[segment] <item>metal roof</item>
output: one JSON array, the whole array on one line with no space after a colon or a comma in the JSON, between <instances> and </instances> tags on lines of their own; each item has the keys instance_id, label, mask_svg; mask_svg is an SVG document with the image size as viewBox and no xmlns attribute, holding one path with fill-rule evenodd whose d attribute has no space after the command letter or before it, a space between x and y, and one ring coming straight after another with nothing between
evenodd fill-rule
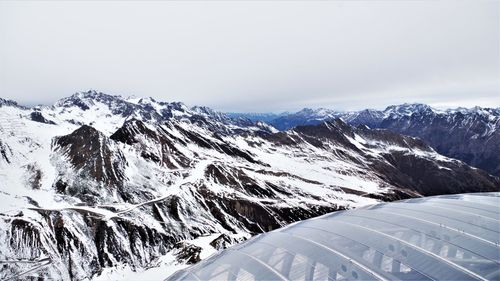
<instances>
[{"instance_id":1,"label":"metal roof","mask_svg":"<svg viewBox=\"0 0 500 281\"><path fill-rule=\"evenodd\" d=\"M383 203L353 210L335 212L319 217L299 222L280 229L259 235L243 243L223 251L189 268L179 271L166 280L368 280L500 280L500 192L439 196L406 200L389 203Z\"/></svg>"}]
</instances>

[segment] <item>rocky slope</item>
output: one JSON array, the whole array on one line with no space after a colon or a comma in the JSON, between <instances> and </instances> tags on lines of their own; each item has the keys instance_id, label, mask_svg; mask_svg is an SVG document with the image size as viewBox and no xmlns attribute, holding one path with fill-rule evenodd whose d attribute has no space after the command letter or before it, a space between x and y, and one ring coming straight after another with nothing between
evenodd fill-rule
<instances>
[{"instance_id":1,"label":"rocky slope","mask_svg":"<svg viewBox=\"0 0 500 281\"><path fill-rule=\"evenodd\" d=\"M197 261L218 250L245 239L254 234L274 229L292 222L340 209L351 208L380 201L436 194L500 190L500 180L462 162L442 156L420 140L387 131L351 126L338 119L311 126L300 126L284 132L276 132L268 126L242 118L232 118L204 107L189 108L180 103L157 102L152 99L125 98L87 91L59 101L53 106L26 108L11 102L3 102L0 108L0 199L3 203L0 209L0 279L15 277L78 280L104 277L111 271L134 272L160 265L162 277L167 277L172 268Z\"/></svg>"},{"instance_id":2,"label":"rocky slope","mask_svg":"<svg viewBox=\"0 0 500 281\"><path fill-rule=\"evenodd\" d=\"M418 110L414 110L411 114L407 113L401 113L401 108L390 108L385 112L390 114L381 121L378 127L382 128L386 128L399 133L418 137L424 140L442 154L454 158L459 159L471 165L485 170L492 174L500 176L500 109L486 108L459 109L443 111L435 110L427 106L421 106Z\"/></svg>"},{"instance_id":3,"label":"rocky slope","mask_svg":"<svg viewBox=\"0 0 500 281\"><path fill-rule=\"evenodd\" d=\"M369 109L351 112L342 112L326 109L304 109L296 113L284 114L271 119L266 119L268 123L281 130L286 130L301 125L312 125L337 118L341 118L346 122L352 125L366 125L371 128L383 128L402 134L420 138L441 154L464 161L470 165L483 169L492 174L500 176L500 108L486 108L476 107L468 109L463 108L444 110L438 110L423 104L404 104L395 106L390 106L383 110L375 110ZM245 114L240 114L239 117L245 117ZM255 117L253 113L250 117Z\"/></svg>"}]
</instances>

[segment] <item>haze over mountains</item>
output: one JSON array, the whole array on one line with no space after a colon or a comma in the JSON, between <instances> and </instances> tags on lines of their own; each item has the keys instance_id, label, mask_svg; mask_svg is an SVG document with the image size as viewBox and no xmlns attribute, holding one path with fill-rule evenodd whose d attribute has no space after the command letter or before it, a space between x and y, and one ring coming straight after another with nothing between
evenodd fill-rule
<instances>
[{"instance_id":1,"label":"haze over mountains","mask_svg":"<svg viewBox=\"0 0 500 281\"><path fill-rule=\"evenodd\" d=\"M424 105L408 105L392 106L383 111L368 110L345 113L322 109L279 115L224 114L202 106L189 107L179 102L163 102L148 98L127 98L89 91L63 98L52 106L24 107L13 101L0 99L0 200L5 203L0 208L0 260L34 261L39 268L31 272L33 263L15 263L0 272L0 279L21 275L45 278L78 280L111 276L120 270L143 271L154 265L159 266L161 276L165 278L175 268L199 261L211 253L254 235L280 227L292 222L342 209L358 207L376 202L429 195L500 190L499 165L499 109L476 108L439 111Z\"/></svg>"}]
</instances>

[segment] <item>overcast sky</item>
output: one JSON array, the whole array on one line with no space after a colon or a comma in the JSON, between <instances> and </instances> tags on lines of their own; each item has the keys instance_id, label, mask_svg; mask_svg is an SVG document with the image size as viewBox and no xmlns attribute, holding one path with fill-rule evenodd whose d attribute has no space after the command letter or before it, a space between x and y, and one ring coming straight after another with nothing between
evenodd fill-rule
<instances>
[{"instance_id":1,"label":"overcast sky","mask_svg":"<svg viewBox=\"0 0 500 281\"><path fill-rule=\"evenodd\" d=\"M207 105L219 110L256 112L294 110L306 107L324 107L342 110L385 107L390 104L409 102L422 102L441 107L478 105L500 107L500 1L465 0L441 1L417 1L406 1L174 1L67 1L0 1L0 97L14 99L23 104L50 104L77 91L93 89L112 94L146 96L165 101L181 101L191 105Z\"/></svg>"}]
</instances>

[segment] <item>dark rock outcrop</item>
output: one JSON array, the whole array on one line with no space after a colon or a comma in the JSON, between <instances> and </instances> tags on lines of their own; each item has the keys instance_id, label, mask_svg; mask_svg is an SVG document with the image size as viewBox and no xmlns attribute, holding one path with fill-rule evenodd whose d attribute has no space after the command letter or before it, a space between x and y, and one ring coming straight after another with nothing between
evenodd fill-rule
<instances>
[{"instance_id":1,"label":"dark rock outcrop","mask_svg":"<svg viewBox=\"0 0 500 281\"><path fill-rule=\"evenodd\" d=\"M52 121L47 119L43 116L41 112L37 111L35 111L30 114L30 116L31 120L37 122L48 124L55 125L56 123Z\"/></svg>"},{"instance_id":2,"label":"dark rock outcrop","mask_svg":"<svg viewBox=\"0 0 500 281\"><path fill-rule=\"evenodd\" d=\"M12 151L8 145L3 143L0 139L0 154L1 158L0 159L2 159L8 164L10 164L11 163L10 159L9 159L12 153Z\"/></svg>"},{"instance_id":3,"label":"dark rock outcrop","mask_svg":"<svg viewBox=\"0 0 500 281\"><path fill-rule=\"evenodd\" d=\"M126 164L126 160L121 151L113 147L111 141L101 133L92 127L84 125L72 133L65 136L58 137L53 141L54 150L62 152L68 159L76 170L98 181L111 186L118 186L125 179L124 168Z\"/></svg>"},{"instance_id":4,"label":"dark rock outcrop","mask_svg":"<svg viewBox=\"0 0 500 281\"><path fill-rule=\"evenodd\" d=\"M112 135L109 137L113 140L135 146L138 150L143 158L152 161L170 168L184 168L189 166L190 160L176 148L175 143L185 144L185 141L174 136L167 131L157 126L158 130L153 130L149 128L141 121L133 119L125 122L125 124Z\"/></svg>"},{"instance_id":5,"label":"dark rock outcrop","mask_svg":"<svg viewBox=\"0 0 500 281\"><path fill-rule=\"evenodd\" d=\"M178 242L174 247L177 249L176 254L177 260L181 262L183 262L187 264L194 264L200 261L201 260L200 255L202 248L188 243L182 242Z\"/></svg>"}]
</instances>

